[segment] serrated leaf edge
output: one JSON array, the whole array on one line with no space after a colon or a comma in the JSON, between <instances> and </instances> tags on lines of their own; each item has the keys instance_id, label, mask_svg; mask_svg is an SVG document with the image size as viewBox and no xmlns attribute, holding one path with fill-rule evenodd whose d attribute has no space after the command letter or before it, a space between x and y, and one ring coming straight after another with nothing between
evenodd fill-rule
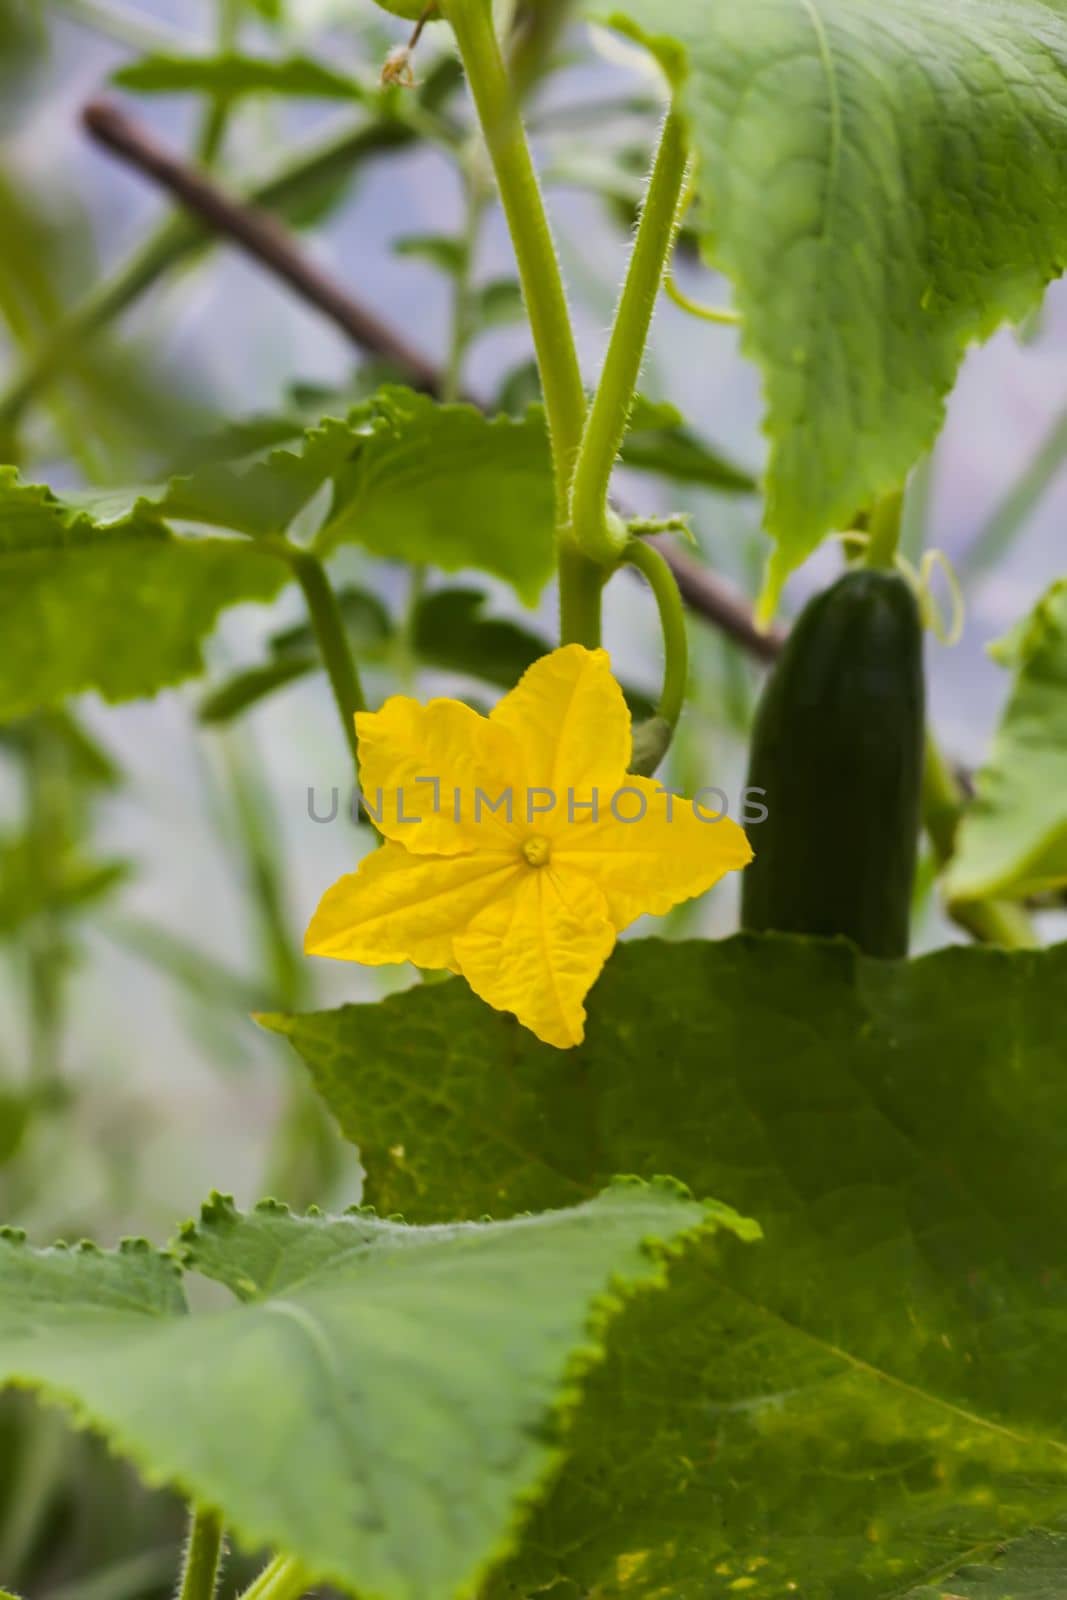
<instances>
[{"instance_id":1,"label":"serrated leaf edge","mask_svg":"<svg viewBox=\"0 0 1067 1600\"><path fill-rule=\"evenodd\" d=\"M590 1298L582 1330L563 1367L554 1396L545 1409L542 1442L545 1456L535 1478L515 1495L505 1529L460 1586L452 1591L455 1600L475 1600L487 1576L518 1548L527 1519L567 1457L566 1432L581 1404L585 1379L605 1359L608 1327L631 1300L646 1292L663 1290L668 1282L670 1264L695 1243L726 1228L747 1241L760 1237L758 1224L716 1201L694 1202L686 1186L667 1176L647 1180L629 1176L615 1179L601 1194L628 1187L660 1192L701 1207L701 1217L668 1240L652 1234L642 1238L637 1246L653 1263L653 1270L637 1283L611 1272L604 1287ZM147 1488L170 1488L188 1501L224 1518L232 1535L247 1549L267 1548L298 1560L307 1570L310 1584L330 1584L355 1597L359 1580L308 1559L299 1551L281 1547L268 1528L232 1521L211 1486L197 1486L182 1472L169 1472L153 1465L141 1447L83 1403L79 1397L57 1385L14 1376L0 1386L32 1393L63 1408L73 1426L98 1436L111 1454L132 1464ZM215 1207L224 1215L241 1216L231 1197L214 1192L202 1208ZM140 1254L155 1248L145 1239L122 1240L118 1250ZM396 1596L358 1586L358 1600L396 1600ZM294 1215L281 1201L265 1200L252 1209ZM0 1238L31 1250L19 1230L0 1230ZM182 1266L170 1250L157 1252L172 1261L179 1278ZM105 1254L88 1240L75 1248ZM180 1236L196 1223L185 1223ZM366 1215L366 1208L351 1208Z\"/></svg>"}]
</instances>

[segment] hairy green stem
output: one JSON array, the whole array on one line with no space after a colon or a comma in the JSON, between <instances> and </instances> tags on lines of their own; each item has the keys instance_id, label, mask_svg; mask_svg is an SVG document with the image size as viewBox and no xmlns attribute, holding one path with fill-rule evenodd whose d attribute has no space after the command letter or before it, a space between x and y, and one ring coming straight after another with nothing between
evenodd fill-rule
<instances>
[{"instance_id":1,"label":"hairy green stem","mask_svg":"<svg viewBox=\"0 0 1067 1600\"><path fill-rule=\"evenodd\" d=\"M945 867L955 853L957 832L966 801L963 788L932 735L927 733L923 781L923 822L940 866ZM1041 942L1022 906L1002 900L977 901L951 901L947 908L952 920L978 941L1013 949L1038 948Z\"/></svg>"},{"instance_id":2,"label":"hairy green stem","mask_svg":"<svg viewBox=\"0 0 1067 1600\"><path fill-rule=\"evenodd\" d=\"M555 247L519 110L495 32L491 7L483 0L442 0L442 8L453 29L496 178L516 257L542 383L555 471L558 524L565 525L569 483L585 420L586 403L566 298Z\"/></svg>"},{"instance_id":3,"label":"hairy green stem","mask_svg":"<svg viewBox=\"0 0 1067 1600\"><path fill-rule=\"evenodd\" d=\"M596 396L587 416L572 485L568 537L592 559L615 563L620 555L621 535L608 518L608 493L611 474L627 428L654 310L680 218L680 205L688 156L688 141L682 117L673 108L666 117Z\"/></svg>"},{"instance_id":4,"label":"hairy green stem","mask_svg":"<svg viewBox=\"0 0 1067 1600\"><path fill-rule=\"evenodd\" d=\"M594 650L601 644L602 589L609 570L566 543L561 543L558 548L558 566L560 601L560 635L562 644L577 643Z\"/></svg>"},{"instance_id":5,"label":"hairy green stem","mask_svg":"<svg viewBox=\"0 0 1067 1600\"><path fill-rule=\"evenodd\" d=\"M904 494L902 488L885 496L877 501L871 513L869 524L869 536L864 559L867 566L891 570L895 566L902 525Z\"/></svg>"},{"instance_id":6,"label":"hairy green stem","mask_svg":"<svg viewBox=\"0 0 1067 1600\"><path fill-rule=\"evenodd\" d=\"M223 1522L216 1512L197 1507L192 1513L178 1600L213 1600L216 1592L223 1549Z\"/></svg>"},{"instance_id":7,"label":"hairy green stem","mask_svg":"<svg viewBox=\"0 0 1067 1600\"><path fill-rule=\"evenodd\" d=\"M188 216L177 215L167 219L112 274L101 282L57 324L48 338L0 396L0 432L12 429L35 397L75 358L93 336L111 324L160 278L213 240L209 229ZM399 118L387 117L338 133L288 158L272 176L239 192L246 202L270 208L282 208L306 189L330 181L372 153L406 144L415 137L412 128Z\"/></svg>"},{"instance_id":8,"label":"hairy green stem","mask_svg":"<svg viewBox=\"0 0 1067 1600\"><path fill-rule=\"evenodd\" d=\"M270 1563L240 1598L240 1600L301 1600L308 1587L307 1579L301 1567L293 1560L287 1557L279 1557Z\"/></svg>"},{"instance_id":9,"label":"hairy green stem","mask_svg":"<svg viewBox=\"0 0 1067 1600\"><path fill-rule=\"evenodd\" d=\"M688 641L683 601L673 573L660 551L640 539L632 539L627 545L623 554L623 561L639 570L648 582L657 604L663 636L665 653L664 677L657 713L673 730L676 726L685 702L688 684Z\"/></svg>"},{"instance_id":10,"label":"hairy green stem","mask_svg":"<svg viewBox=\"0 0 1067 1600\"><path fill-rule=\"evenodd\" d=\"M295 576L303 591L311 622L327 672L346 739L358 773L358 743L354 721L356 713L367 709L358 672L350 650L339 605L325 570L318 558L309 551L294 551L289 558Z\"/></svg>"}]
</instances>

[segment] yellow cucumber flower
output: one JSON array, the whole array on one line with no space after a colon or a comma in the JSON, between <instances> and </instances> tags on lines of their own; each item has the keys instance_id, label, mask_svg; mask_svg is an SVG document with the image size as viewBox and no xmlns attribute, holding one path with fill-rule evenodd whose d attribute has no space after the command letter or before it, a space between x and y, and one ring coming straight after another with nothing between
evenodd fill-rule
<instances>
[{"instance_id":1,"label":"yellow cucumber flower","mask_svg":"<svg viewBox=\"0 0 1067 1600\"><path fill-rule=\"evenodd\" d=\"M744 832L731 820L627 771L631 753L631 718L604 651L570 644L538 660L485 718L455 700L393 697L378 712L357 714L362 800L386 841L326 892L312 920L305 941L306 953L374 965L403 962L460 973L488 1005L511 1012L544 1042L566 1049L583 1040L586 997L622 930L644 912L663 914L677 903L703 893L728 871L743 867L753 856Z\"/></svg>"}]
</instances>

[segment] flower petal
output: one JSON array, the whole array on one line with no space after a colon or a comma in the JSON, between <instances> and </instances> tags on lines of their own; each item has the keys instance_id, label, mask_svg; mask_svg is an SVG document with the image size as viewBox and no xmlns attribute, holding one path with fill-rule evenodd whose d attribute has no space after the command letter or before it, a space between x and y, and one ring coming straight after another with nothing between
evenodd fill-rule
<instances>
[{"instance_id":1,"label":"flower petal","mask_svg":"<svg viewBox=\"0 0 1067 1600\"><path fill-rule=\"evenodd\" d=\"M451 857L415 856L398 844L388 842L365 857L356 873L344 876L324 894L305 936L305 953L375 965L408 961L423 967L456 969L452 942L495 897L508 894L513 879L527 872L513 853L488 853Z\"/></svg>"},{"instance_id":2,"label":"flower petal","mask_svg":"<svg viewBox=\"0 0 1067 1600\"><path fill-rule=\"evenodd\" d=\"M436 698L425 705L405 696L393 696L378 712L356 714L363 801L380 831L416 854L450 855L482 849L501 849L512 836L505 809L494 812L489 804L517 780L521 766L512 735L456 700ZM479 801L477 790L489 798Z\"/></svg>"},{"instance_id":3,"label":"flower petal","mask_svg":"<svg viewBox=\"0 0 1067 1600\"><path fill-rule=\"evenodd\" d=\"M590 650L575 643L556 650L531 665L518 684L491 711L489 720L495 727L512 733L525 767L524 781L528 786L550 790L555 797L554 822L566 816L568 790L583 798L595 787L612 789L621 782L632 753L631 720L620 687L611 673L610 658L603 649Z\"/></svg>"},{"instance_id":4,"label":"flower petal","mask_svg":"<svg viewBox=\"0 0 1067 1600\"><path fill-rule=\"evenodd\" d=\"M594 883L577 874L561 875L549 867L524 871L504 897L494 899L453 943L457 967L477 994L495 1009L513 1012L521 1023L546 1043L565 1049L581 1042L584 1035L584 998L599 974L615 942L615 932L608 917L604 898Z\"/></svg>"},{"instance_id":5,"label":"flower petal","mask_svg":"<svg viewBox=\"0 0 1067 1600\"><path fill-rule=\"evenodd\" d=\"M656 781L628 774L610 793L599 793L599 819L571 823L553 840L552 865L560 872L577 871L595 881L605 895L613 923L619 932L644 913L663 915L677 903L701 895L729 871L743 868L754 855L743 830L727 816L712 822L713 807L705 806L703 821L693 801L664 791Z\"/></svg>"}]
</instances>

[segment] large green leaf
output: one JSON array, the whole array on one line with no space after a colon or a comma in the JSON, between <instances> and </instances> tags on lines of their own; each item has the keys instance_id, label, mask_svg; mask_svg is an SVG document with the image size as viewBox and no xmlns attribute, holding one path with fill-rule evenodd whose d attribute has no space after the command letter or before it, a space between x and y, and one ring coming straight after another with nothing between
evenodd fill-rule
<instances>
[{"instance_id":1,"label":"large green leaf","mask_svg":"<svg viewBox=\"0 0 1067 1600\"><path fill-rule=\"evenodd\" d=\"M223 440L233 444L235 454L229 459L212 452L210 440L204 447L205 459L187 472L174 475L165 484L87 493L76 500L102 524L124 520L138 512L160 518L223 528L259 537L283 533L317 492L340 470L368 425L366 408L355 407L344 417L326 416L305 426L296 424L287 443L273 443L278 431L268 435L265 420L254 427L223 430Z\"/></svg>"},{"instance_id":2,"label":"large green leaf","mask_svg":"<svg viewBox=\"0 0 1067 1600\"><path fill-rule=\"evenodd\" d=\"M908 1600L1062 1600L1067 1590L1067 1536L1041 1530L1011 1543L986 1564L969 1564L955 1571L943 1581L931 1586L924 1585L908 1596Z\"/></svg>"},{"instance_id":3,"label":"large green leaf","mask_svg":"<svg viewBox=\"0 0 1067 1600\"><path fill-rule=\"evenodd\" d=\"M889 1600L1000 1538L1067 1512L1067 1413L1062 1404L1063 1349L1067 1348L1067 1055L1063 1027L1067 948L1021 955L966 947L903 964L864 959L845 944L744 936L720 944L643 942L620 945L591 996L586 1044L561 1054L481 1004L458 978L370 1005L273 1022L295 1044L363 1159L375 1203L433 1219L446 1202L472 1215L580 1200L611 1170L668 1171L760 1218L767 1238L758 1252L725 1251L714 1266L696 1255L652 1314L636 1306L619 1323L576 1432L577 1450L512 1569L513 1595L551 1589L560 1596L744 1595L747 1600Z\"/></svg>"},{"instance_id":4,"label":"large green leaf","mask_svg":"<svg viewBox=\"0 0 1067 1600\"><path fill-rule=\"evenodd\" d=\"M241 55L199 56L152 54L120 67L113 75L113 80L122 87L143 93L202 93L230 99L252 94L274 93L287 96L353 100L370 99L359 81L306 56L290 56L283 59L258 58Z\"/></svg>"},{"instance_id":5,"label":"large green leaf","mask_svg":"<svg viewBox=\"0 0 1067 1600\"><path fill-rule=\"evenodd\" d=\"M965 811L946 888L951 896L963 900L996 897L1018 899L1067 886L1067 579L1052 585L1025 624L998 648L1003 661L1014 668L1015 680L988 760L978 775L975 796Z\"/></svg>"},{"instance_id":6,"label":"large green leaf","mask_svg":"<svg viewBox=\"0 0 1067 1600\"><path fill-rule=\"evenodd\" d=\"M344 540L357 542L378 554L448 570L476 567L509 580L527 603L535 601L554 567L553 484L543 415L532 409L521 421L503 415L489 420L471 405L439 405L428 398L400 388L386 388L368 405L373 418L348 464L336 477L335 504L320 539L327 552Z\"/></svg>"},{"instance_id":7,"label":"large green leaf","mask_svg":"<svg viewBox=\"0 0 1067 1600\"><path fill-rule=\"evenodd\" d=\"M181 1235L184 1264L227 1286L241 1303L204 1317L186 1317L175 1263L141 1245L120 1251L32 1251L16 1236L0 1236L0 1381L36 1387L100 1431L154 1483L169 1483L220 1511L240 1539L282 1550L308 1568L309 1582L328 1581L385 1600L438 1600L467 1591L514 1540L517 1521L561 1456L561 1428L578 1402L580 1381L600 1354L603 1326L635 1290L663 1283L667 1253L720 1228L751 1238L756 1230L720 1206L696 1204L670 1183L621 1182L576 1208L500 1223L458 1224L416 1229L363 1213L297 1218L272 1202L243 1217L219 1197Z\"/></svg>"},{"instance_id":8,"label":"large green leaf","mask_svg":"<svg viewBox=\"0 0 1067 1600\"><path fill-rule=\"evenodd\" d=\"M73 1402L78 1384L71 1382L68 1396L66 1380L93 1361L97 1353L114 1341L145 1334L185 1314L186 1306L178 1263L141 1240L126 1240L117 1251L104 1251L89 1243L70 1248L63 1244L44 1251L30 1249L20 1231L0 1227L0 1316L2 1320L3 1382L20 1381L18 1362L10 1354L32 1348L36 1339L49 1345L50 1383Z\"/></svg>"},{"instance_id":9,"label":"large green leaf","mask_svg":"<svg viewBox=\"0 0 1067 1600\"><path fill-rule=\"evenodd\" d=\"M202 670L201 644L223 608L240 601L272 599L287 578L285 566L244 540L176 537L149 511L136 508L111 520L57 500L47 489L21 483L13 469L0 466L0 721L55 703L82 690L94 689L111 702L145 696Z\"/></svg>"},{"instance_id":10,"label":"large green leaf","mask_svg":"<svg viewBox=\"0 0 1067 1600\"><path fill-rule=\"evenodd\" d=\"M743 346L762 368L771 451L767 476L767 526L777 542L772 575L775 586L831 529L846 527L855 512L898 484L936 435L963 351L1006 319L1021 319L1063 267L1067 243L1067 13L1044 0L751 0L741 6L696 0L585 0L586 11L649 44L678 89L699 159L707 258L730 276L744 321Z\"/></svg>"}]
</instances>

